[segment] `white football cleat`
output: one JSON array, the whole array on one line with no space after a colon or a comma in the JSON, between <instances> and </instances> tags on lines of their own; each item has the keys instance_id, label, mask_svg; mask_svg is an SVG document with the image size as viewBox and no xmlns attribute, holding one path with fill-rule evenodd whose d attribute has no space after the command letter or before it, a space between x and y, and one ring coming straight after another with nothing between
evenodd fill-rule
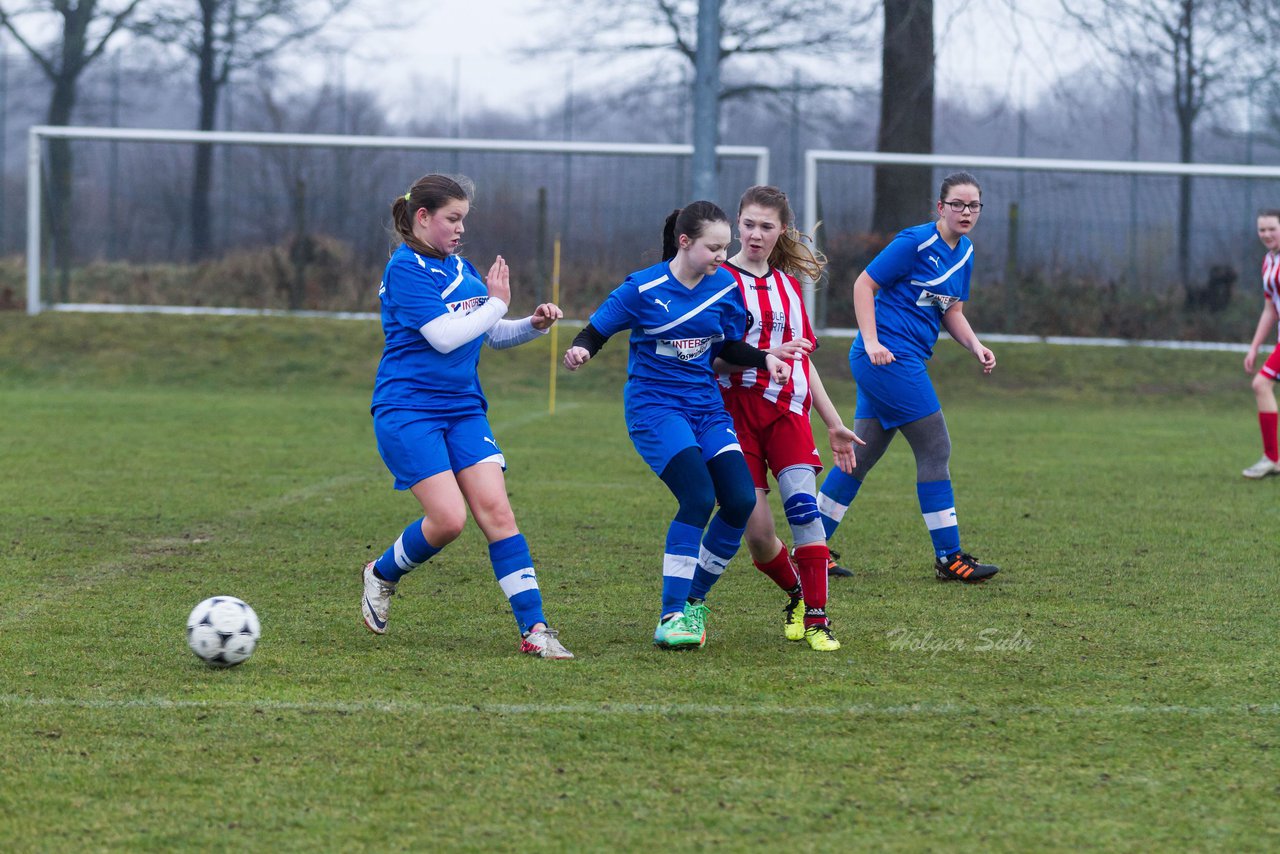
<instances>
[{"instance_id":1,"label":"white football cleat","mask_svg":"<svg viewBox=\"0 0 1280 854\"><path fill-rule=\"evenodd\" d=\"M550 628L543 628L523 636L520 645L520 652L548 659L574 659L574 655L564 647L558 639L558 631Z\"/></svg>"},{"instance_id":2,"label":"white football cleat","mask_svg":"<svg viewBox=\"0 0 1280 854\"><path fill-rule=\"evenodd\" d=\"M1270 475L1280 474L1280 463L1273 462L1264 455L1258 462L1247 468L1242 471L1242 475L1246 478L1253 479L1260 479Z\"/></svg>"},{"instance_id":3,"label":"white football cleat","mask_svg":"<svg viewBox=\"0 0 1280 854\"><path fill-rule=\"evenodd\" d=\"M362 611L364 624L372 632L385 635L387 627L390 598L396 592L396 585L379 578L374 572L374 562L369 562L362 571L363 588Z\"/></svg>"}]
</instances>

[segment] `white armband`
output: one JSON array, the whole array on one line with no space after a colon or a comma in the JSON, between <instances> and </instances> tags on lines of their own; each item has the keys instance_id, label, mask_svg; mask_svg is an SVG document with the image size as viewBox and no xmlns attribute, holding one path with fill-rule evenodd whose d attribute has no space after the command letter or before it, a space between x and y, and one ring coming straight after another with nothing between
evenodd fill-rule
<instances>
[{"instance_id":1,"label":"white armband","mask_svg":"<svg viewBox=\"0 0 1280 854\"><path fill-rule=\"evenodd\" d=\"M495 349L506 349L527 343L549 332L549 328L545 330L536 329L532 323L532 317L527 317L519 320L501 320L487 333L486 344Z\"/></svg>"},{"instance_id":2,"label":"white armband","mask_svg":"<svg viewBox=\"0 0 1280 854\"><path fill-rule=\"evenodd\" d=\"M419 331L431 346L440 353L448 353L487 333L500 321L507 310L507 304L499 299L490 297L481 307L466 315L445 314L437 317L422 326Z\"/></svg>"}]
</instances>

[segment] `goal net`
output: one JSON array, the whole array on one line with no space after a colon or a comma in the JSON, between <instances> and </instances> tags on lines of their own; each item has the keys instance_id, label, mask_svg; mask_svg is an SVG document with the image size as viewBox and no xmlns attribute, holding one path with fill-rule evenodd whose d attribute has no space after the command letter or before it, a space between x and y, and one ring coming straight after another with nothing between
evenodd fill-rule
<instances>
[{"instance_id":1,"label":"goal net","mask_svg":"<svg viewBox=\"0 0 1280 854\"><path fill-rule=\"evenodd\" d=\"M822 281L811 284L807 297L819 327L853 329L852 281L899 229L936 218L934 203L943 176L956 170L972 172L981 184L984 209L971 237L975 246L974 288L967 314L980 316L979 331L1037 335L1103 335L1127 338L1176 338L1248 341L1261 306L1259 266L1263 251L1255 231L1258 210L1280 207L1280 166L1255 166L1071 160L810 150L805 154L804 221L810 232L821 222L817 237L830 262ZM930 174L929 195L919 199L918 217L879 234L873 228L875 174L878 166L915 167Z\"/></svg>"},{"instance_id":2,"label":"goal net","mask_svg":"<svg viewBox=\"0 0 1280 854\"><path fill-rule=\"evenodd\" d=\"M664 217L689 200L691 146L110 129L42 126L31 129L28 177L27 309L31 314L44 310L376 313L378 281L389 253L398 243L390 224L390 203L428 171L467 175L477 186L462 250L483 272L498 253L512 265L515 302L523 308L548 298L553 241L561 239L565 292L572 308L586 311L632 270L658 261ZM724 146L718 149L721 197L736 199L745 186L768 180L768 150L762 147ZM199 146L208 146L211 174L206 206L195 205L194 172ZM54 192L51 165L63 149L69 154L69 187Z\"/></svg>"}]
</instances>

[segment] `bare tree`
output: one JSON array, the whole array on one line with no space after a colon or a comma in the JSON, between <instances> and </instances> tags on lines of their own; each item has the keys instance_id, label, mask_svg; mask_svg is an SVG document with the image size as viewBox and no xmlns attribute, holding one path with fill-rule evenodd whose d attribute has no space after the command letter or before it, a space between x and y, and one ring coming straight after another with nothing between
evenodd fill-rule
<instances>
[{"instance_id":1,"label":"bare tree","mask_svg":"<svg viewBox=\"0 0 1280 854\"><path fill-rule=\"evenodd\" d=\"M839 55L849 69L848 58L872 43L875 38L863 30L878 10L875 0L762 0L749 3L729 3L716 0L619 0L589 3L548 0L547 7L573 7L562 42L576 52L612 58L650 57L658 62L653 74L645 75L645 87L665 82L682 88L690 85L689 73L698 67L699 8L703 9L703 26L707 29L708 6L718 7L719 40L712 54L713 72L701 71L693 80L709 80L716 90L714 99L694 99L694 126L704 129L699 136L704 148L709 135L704 128L716 128L720 105L729 100L765 94L819 92L839 87L838 83L822 78L816 62ZM682 60L674 65L662 61L674 55Z\"/></svg>"},{"instance_id":2,"label":"bare tree","mask_svg":"<svg viewBox=\"0 0 1280 854\"><path fill-rule=\"evenodd\" d=\"M30 0L26 3L0 2L0 23L31 57L52 86L45 122L51 125L68 125L74 112L81 77L87 68L103 54L108 45L146 0ZM69 141L55 138L49 142L49 219L60 271L60 296L66 301L69 287L71 184L72 159ZM41 44L43 37L51 32L53 37Z\"/></svg>"},{"instance_id":3,"label":"bare tree","mask_svg":"<svg viewBox=\"0 0 1280 854\"><path fill-rule=\"evenodd\" d=\"M212 130L215 126L220 97L234 72L251 69L267 63L287 47L314 36L355 0L167 0L138 30L160 42L176 46L195 60L198 98L198 130ZM207 144L198 144L195 151L190 208L190 250L194 259L205 257L211 249L213 147Z\"/></svg>"},{"instance_id":4,"label":"bare tree","mask_svg":"<svg viewBox=\"0 0 1280 854\"><path fill-rule=\"evenodd\" d=\"M1178 149L1181 162L1194 163L1197 125L1214 99L1226 99L1239 94L1250 79L1261 80L1262 69L1249 67L1268 53L1249 50L1251 40L1257 37L1256 29L1275 16L1267 4L1249 0L1096 0L1085 5L1073 0L1061 0L1064 11L1098 45L1122 64L1125 73L1152 77L1172 108L1178 131ZM1188 279L1194 206L1191 177L1180 177L1177 249L1178 265L1185 285Z\"/></svg>"}]
</instances>

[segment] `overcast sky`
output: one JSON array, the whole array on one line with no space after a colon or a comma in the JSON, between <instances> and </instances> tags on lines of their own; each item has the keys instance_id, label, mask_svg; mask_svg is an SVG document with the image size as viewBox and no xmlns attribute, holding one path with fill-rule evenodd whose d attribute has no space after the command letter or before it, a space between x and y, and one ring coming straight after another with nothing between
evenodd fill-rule
<instances>
[{"instance_id":1,"label":"overcast sky","mask_svg":"<svg viewBox=\"0 0 1280 854\"><path fill-rule=\"evenodd\" d=\"M553 17L531 13L532 0L473 0L444 4L413 4L425 7L416 16L401 15L395 28L361 40L342 59L348 80L384 90L388 108L394 116L396 101L404 99L407 113L419 114L423 104L452 104L455 80L464 113L483 108L543 110L562 101L571 82L575 91L597 85L604 72L594 60L557 55L534 59L519 52L524 48L557 44L558 30ZM1015 23L1001 3L975 3L968 0L936 0L937 90L939 98L969 98L988 93L1017 102L1035 100L1059 75L1075 70L1092 58L1086 49L1072 48L1055 22L1058 0L1023 0L1019 9L1037 16ZM879 57L862 62L862 74L873 79L853 81L875 86Z\"/></svg>"}]
</instances>

